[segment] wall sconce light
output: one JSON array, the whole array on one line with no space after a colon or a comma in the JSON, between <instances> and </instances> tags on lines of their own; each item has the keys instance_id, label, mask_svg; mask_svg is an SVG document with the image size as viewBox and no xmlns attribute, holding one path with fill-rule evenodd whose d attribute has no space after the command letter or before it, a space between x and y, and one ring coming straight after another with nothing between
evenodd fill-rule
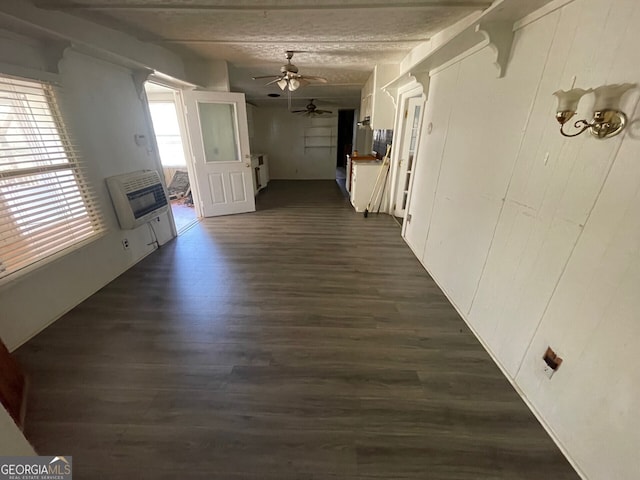
<instances>
[{"instance_id":1,"label":"wall sconce light","mask_svg":"<svg viewBox=\"0 0 640 480\"><path fill-rule=\"evenodd\" d=\"M620 100L624 93L636 86L635 84L627 83L621 84L607 85L587 90L576 88L566 91L559 90L553 94L558 98L556 117L561 126L560 131L564 137L575 137L587 130L597 138L601 139L613 137L618 134L626 127L627 117L625 113L619 110ZM595 97L593 109L593 117L591 121L579 120L574 123L574 127L580 130L576 133L570 135L564 131L564 126L576 113L578 104L581 98L588 93L593 93Z\"/></svg>"}]
</instances>

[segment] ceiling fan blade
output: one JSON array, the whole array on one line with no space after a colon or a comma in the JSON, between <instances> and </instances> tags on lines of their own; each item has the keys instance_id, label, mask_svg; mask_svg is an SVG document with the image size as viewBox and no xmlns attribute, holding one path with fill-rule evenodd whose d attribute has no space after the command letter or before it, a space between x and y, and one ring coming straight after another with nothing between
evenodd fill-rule
<instances>
[{"instance_id":1,"label":"ceiling fan blade","mask_svg":"<svg viewBox=\"0 0 640 480\"><path fill-rule=\"evenodd\" d=\"M267 78L280 78L281 75L265 75L261 76L257 76L251 78L254 80L255 80Z\"/></svg>"},{"instance_id":2,"label":"ceiling fan blade","mask_svg":"<svg viewBox=\"0 0 640 480\"><path fill-rule=\"evenodd\" d=\"M316 109L315 112L315 113L322 114L328 113L329 114L333 113L332 111Z\"/></svg>"},{"instance_id":3,"label":"ceiling fan blade","mask_svg":"<svg viewBox=\"0 0 640 480\"><path fill-rule=\"evenodd\" d=\"M306 108L305 110L297 110L290 112L293 113L303 113L307 112Z\"/></svg>"},{"instance_id":4,"label":"ceiling fan blade","mask_svg":"<svg viewBox=\"0 0 640 480\"><path fill-rule=\"evenodd\" d=\"M302 75L301 77L305 80L313 82L324 83L328 83L328 81L326 78L317 76L312 76Z\"/></svg>"},{"instance_id":5,"label":"ceiling fan blade","mask_svg":"<svg viewBox=\"0 0 640 480\"><path fill-rule=\"evenodd\" d=\"M282 79L279 77L277 77L275 78L271 81L265 84L265 86L271 85L276 83L280 81Z\"/></svg>"}]
</instances>

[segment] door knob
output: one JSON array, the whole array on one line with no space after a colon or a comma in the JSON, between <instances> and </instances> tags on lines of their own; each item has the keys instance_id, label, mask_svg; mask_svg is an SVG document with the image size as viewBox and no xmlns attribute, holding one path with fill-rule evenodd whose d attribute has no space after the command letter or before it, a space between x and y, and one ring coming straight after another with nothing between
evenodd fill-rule
<instances>
[{"instance_id":1,"label":"door knob","mask_svg":"<svg viewBox=\"0 0 640 480\"><path fill-rule=\"evenodd\" d=\"M250 168L250 163L245 163L245 167Z\"/></svg>"}]
</instances>

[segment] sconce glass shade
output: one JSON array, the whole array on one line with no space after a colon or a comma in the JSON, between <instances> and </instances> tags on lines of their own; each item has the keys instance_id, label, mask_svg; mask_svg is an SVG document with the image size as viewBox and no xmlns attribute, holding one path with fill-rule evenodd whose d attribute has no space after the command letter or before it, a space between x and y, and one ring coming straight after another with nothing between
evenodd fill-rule
<instances>
[{"instance_id":1,"label":"sconce glass shade","mask_svg":"<svg viewBox=\"0 0 640 480\"><path fill-rule=\"evenodd\" d=\"M636 85L629 83L622 84L618 84L606 85L598 87L593 90L595 97L594 106L593 108L594 112L609 110L619 111L621 98L628 90L632 89Z\"/></svg>"},{"instance_id":2,"label":"sconce glass shade","mask_svg":"<svg viewBox=\"0 0 640 480\"><path fill-rule=\"evenodd\" d=\"M300 81L295 78L291 78L289 82L289 88L292 92L293 91L297 90L300 86Z\"/></svg>"},{"instance_id":3,"label":"sconce glass shade","mask_svg":"<svg viewBox=\"0 0 640 480\"><path fill-rule=\"evenodd\" d=\"M286 79L282 79L277 82L276 82L279 87L284 91L286 88L288 83Z\"/></svg>"},{"instance_id":4,"label":"sconce glass shade","mask_svg":"<svg viewBox=\"0 0 640 480\"><path fill-rule=\"evenodd\" d=\"M557 97L558 101L558 105L556 110L559 112L576 112L580 99L587 93L588 93L592 90L586 90L579 88L575 88L567 91L559 90L552 94Z\"/></svg>"},{"instance_id":5,"label":"sconce glass shade","mask_svg":"<svg viewBox=\"0 0 640 480\"><path fill-rule=\"evenodd\" d=\"M562 126L575 115L580 100L585 94L590 92L592 90L586 90L578 88L576 88L566 91L558 90L552 94L558 98L558 105L556 111L556 119Z\"/></svg>"}]
</instances>

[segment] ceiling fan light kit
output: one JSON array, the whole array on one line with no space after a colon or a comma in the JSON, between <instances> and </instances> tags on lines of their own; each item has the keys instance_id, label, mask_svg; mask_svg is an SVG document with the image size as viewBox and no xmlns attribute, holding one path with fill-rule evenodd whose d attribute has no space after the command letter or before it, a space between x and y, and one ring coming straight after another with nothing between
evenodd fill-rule
<instances>
[{"instance_id":1,"label":"ceiling fan light kit","mask_svg":"<svg viewBox=\"0 0 640 480\"><path fill-rule=\"evenodd\" d=\"M303 86L308 84L308 82L294 78L284 78L277 81L276 83L283 91L288 89L290 91L294 91Z\"/></svg>"},{"instance_id":2,"label":"ceiling fan light kit","mask_svg":"<svg viewBox=\"0 0 640 480\"><path fill-rule=\"evenodd\" d=\"M285 53L287 63L280 67L280 74L276 75L269 75L252 77L254 80L268 78L273 79L264 85L267 86L275 83L282 91L292 92L307 85L311 82L327 83L326 79L322 77L303 75L299 73L299 68L290 61L296 51L288 50Z\"/></svg>"}]
</instances>

